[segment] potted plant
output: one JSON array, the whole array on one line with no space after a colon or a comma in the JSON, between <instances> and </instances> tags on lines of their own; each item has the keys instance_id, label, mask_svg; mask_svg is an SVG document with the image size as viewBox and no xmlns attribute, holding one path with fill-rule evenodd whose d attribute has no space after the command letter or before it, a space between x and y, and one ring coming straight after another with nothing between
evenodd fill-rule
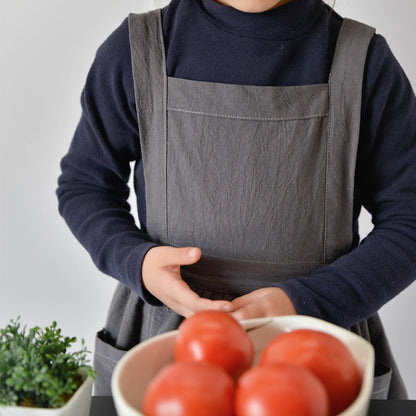
<instances>
[{"instance_id":1,"label":"potted plant","mask_svg":"<svg viewBox=\"0 0 416 416\"><path fill-rule=\"evenodd\" d=\"M72 344L76 341L75 337L64 337L55 322L43 329L36 326L28 330L20 325L19 319L9 323L4 329L0 329L0 416L22 416L26 415L35 416L47 415L54 416L88 416L90 411L91 393L95 372L87 363L87 350L82 339L82 348L74 352L68 351Z\"/></svg>"}]
</instances>

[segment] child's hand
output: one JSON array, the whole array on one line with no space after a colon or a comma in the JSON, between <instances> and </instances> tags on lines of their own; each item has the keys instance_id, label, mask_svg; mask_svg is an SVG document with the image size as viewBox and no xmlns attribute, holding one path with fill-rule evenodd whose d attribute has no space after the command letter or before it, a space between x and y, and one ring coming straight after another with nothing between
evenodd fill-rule
<instances>
[{"instance_id":1,"label":"child's hand","mask_svg":"<svg viewBox=\"0 0 416 416\"><path fill-rule=\"evenodd\" d=\"M150 249L145 256L142 268L142 280L146 289L162 302L181 316L188 317L200 310L208 309L223 310L229 313L232 309L231 302L220 300L213 300L202 298L189 287L182 279L180 273L180 266L194 264L200 259L201 255L200 249L195 247L187 248L178 248L167 246L161 246Z\"/></svg>"},{"instance_id":2,"label":"child's hand","mask_svg":"<svg viewBox=\"0 0 416 416\"><path fill-rule=\"evenodd\" d=\"M251 292L235 299L231 302L233 306L233 310L232 314L237 320L241 320L271 316L290 315L296 315L297 312L292 302L285 292L282 289L274 287L266 287Z\"/></svg>"}]
</instances>

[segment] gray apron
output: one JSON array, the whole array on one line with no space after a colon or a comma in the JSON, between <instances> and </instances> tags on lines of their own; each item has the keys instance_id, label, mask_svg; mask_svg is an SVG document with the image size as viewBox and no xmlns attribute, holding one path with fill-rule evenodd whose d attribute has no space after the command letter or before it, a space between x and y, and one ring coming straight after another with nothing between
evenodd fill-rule
<instances>
[{"instance_id":1,"label":"gray apron","mask_svg":"<svg viewBox=\"0 0 416 416\"><path fill-rule=\"evenodd\" d=\"M351 250L353 243L353 200L356 157L360 125L362 79L368 45L374 33L374 29L346 19L340 32L328 84L281 87L235 85L196 81L167 77L160 9L144 14L128 16L134 83L146 188L147 231L154 242L174 246L199 246L203 254L199 263L181 268L182 278L201 296L216 299L231 299L262 287L271 286L274 282L310 274ZM98 374L95 395L111 395L110 378L114 367L125 351L147 338L177 328L183 318L165 306L152 306L144 303L137 294L120 284L114 294L105 328L97 336L94 364ZM390 351L380 320L377 315L351 329L372 341L376 349L376 357L389 367L375 381L375 397L404 397L405 391Z\"/></svg>"}]
</instances>

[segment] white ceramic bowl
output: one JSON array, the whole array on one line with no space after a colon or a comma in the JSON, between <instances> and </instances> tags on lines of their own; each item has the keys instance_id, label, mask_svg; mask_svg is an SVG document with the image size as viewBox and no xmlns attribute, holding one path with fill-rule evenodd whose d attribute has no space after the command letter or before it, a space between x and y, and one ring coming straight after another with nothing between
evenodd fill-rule
<instances>
[{"instance_id":1,"label":"white ceramic bowl","mask_svg":"<svg viewBox=\"0 0 416 416\"><path fill-rule=\"evenodd\" d=\"M243 327L247 330L255 346L256 359L260 357L261 352L268 342L281 333L302 328L319 330L334 335L344 343L351 351L357 362L362 374L362 386L357 399L339 416L365 416L368 409L373 382L374 362L374 351L372 345L362 338L342 328L315 318L303 316L285 316L280 317L249 320L242 322ZM140 411L144 392L148 383L162 367L173 360L173 346L177 331L171 331L148 340L131 349L118 363L112 376L112 392L118 416L145 416Z\"/></svg>"}]
</instances>

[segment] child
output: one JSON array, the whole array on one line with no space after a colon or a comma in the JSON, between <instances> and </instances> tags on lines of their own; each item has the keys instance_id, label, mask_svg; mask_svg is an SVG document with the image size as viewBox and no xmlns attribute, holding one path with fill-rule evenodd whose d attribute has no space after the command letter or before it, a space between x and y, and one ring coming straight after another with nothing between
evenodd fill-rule
<instances>
[{"instance_id":1,"label":"child","mask_svg":"<svg viewBox=\"0 0 416 416\"><path fill-rule=\"evenodd\" d=\"M378 363L373 397L405 398L406 392L390 351L377 310L415 280L416 240L416 100L410 84L383 38L370 27L342 18L320 0L173 0L166 8L141 15L131 15L99 48L82 95L83 113L67 156L63 158L58 190L60 212L79 241L85 246L98 268L119 281L104 329L98 333L94 362L98 373L96 395L111 394L110 377L115 364L125 351L148 337L176 328L183 318L203 309L222 309L241 319L275 315L306 314L349 328L374 343ZM134 183L141 229L135 225L127 204L130 163L134 162ZM374 229L359 245L357 221L362 205L373 215Z\"/></svg>"}]
</instances>

